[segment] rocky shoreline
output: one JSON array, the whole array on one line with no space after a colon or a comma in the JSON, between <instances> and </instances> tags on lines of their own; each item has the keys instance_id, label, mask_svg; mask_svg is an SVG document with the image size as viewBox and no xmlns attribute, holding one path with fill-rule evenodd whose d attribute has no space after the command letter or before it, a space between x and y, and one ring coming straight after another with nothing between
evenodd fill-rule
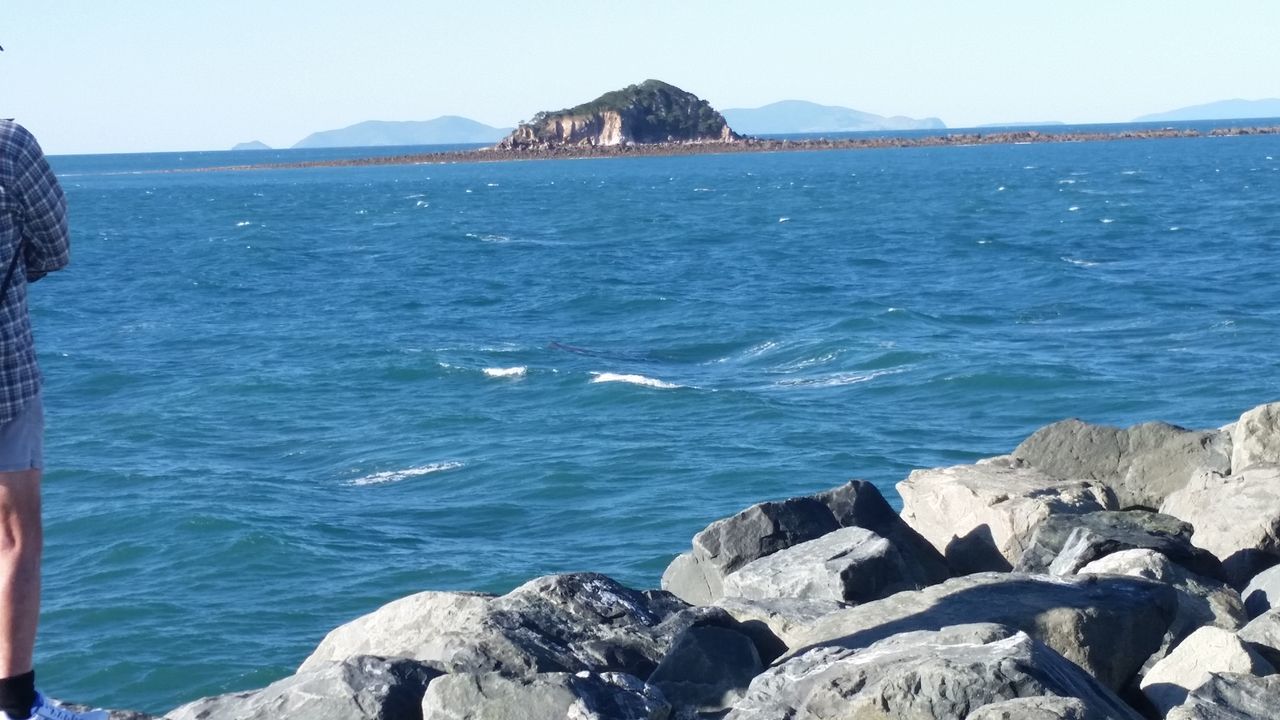
<instances>
[{"instance_id":1,"label":"rocky shoreline","mask_svg":"<svg viewBox=\"0 0 1280 720\"><path fill-rule=\"evenodd\" d=\"M1196 431L1156 422L1122 429L1067 420L1040 429L1007 455L959 466L915 471L897 485L904 509L896 513L872 483L856 480L814 495L761 503L708 525L665 570L661 590L635 590L596 573L539 577L504 595L428 591L397 600L331 631L293 675L260 690L206 698L170 711L163 720L842 720L905 718L925 720L1248 720L1280 716L1280 402L1254 408L1228 427ZM148 720L144 715L116 711L113 720Z\"/></svg>"},{"instance_id":2,"label":"rocky shoreline","mask_svg":"<svg viewBox=\"0 0 1280 720\"><path fill-rule=\"evenodd\" d=\"M985 145L1093 142L1269 135L1280 134L1280 126L1219 128L1204 132L1198 130L1170 128L1105 132L1045 132L1032 130L986 133L950 133L913 137L826 138L794 140L747 138L725 142L681 142L611 145L560 145L524 146L508 148L491 147L473 150L284 163L267 163L165 171L170 172L196 172L353 167L370 166L504 162L532 160L678 156L762 152L789 152L943 147Z\"/></svg>"}]
</instances>

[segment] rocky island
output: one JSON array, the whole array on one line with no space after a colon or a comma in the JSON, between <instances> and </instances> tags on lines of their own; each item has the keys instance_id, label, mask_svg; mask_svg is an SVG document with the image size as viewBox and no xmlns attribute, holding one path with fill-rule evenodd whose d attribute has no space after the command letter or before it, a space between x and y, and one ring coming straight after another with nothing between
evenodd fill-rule
<instances>
[{"instance_id":1,"label":"rocky island","mask_svg":"<svg viewBox=\"0 0 1280 720\"><path fill-rule=\"evenodd\" d=\"M723 116L706 101L665 82L651 79L637 85L606 93L593 101L559 111L537 113L530 122L521 124L496 147L498 151L550 149L567 146L596 147L675 143L729 143L741 138L729 128Z\"/></svg>"},{"instance_id":2,"label":"rocky island","mask_svg":"<svg viewBox=\"0 0 1280 720\"><path fill-rule=\"evenodd\" d=\"M1280 402L1254 408L1223 429L1190 430L1155 421L1123 429L1067 419L1036 431L1008 454L954 467L915 470L896 486L904 507L896 513L874 485L858 479L823 492L753 505L702 530L664 572L661 589L631 589L601 574L582 573L535 578L502 596L428 590L390 603L331 631L292 675L265 688L199 700L169 712L164 720L891 720L1275 720L1280 707ZM145 720L145 715L116 712L112 720Z\"/></svg>"}]
</instances>

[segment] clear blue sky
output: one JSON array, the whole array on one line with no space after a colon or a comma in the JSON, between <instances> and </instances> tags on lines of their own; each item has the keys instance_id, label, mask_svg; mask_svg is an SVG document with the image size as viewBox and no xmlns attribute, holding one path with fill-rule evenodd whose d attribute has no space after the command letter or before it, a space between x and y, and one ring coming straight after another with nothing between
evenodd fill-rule
<instances>
[{"instance_id":1,"label":"clear blue sky","mask_svg":"<svg viewBox=\"0 0 1280 720\"><path fill-rule=\"evenodd\" d=\"M1273 0L1075 0L791 0L507 1L355 0L28 0L5 3L0 25L0 115L15 117L35 131L50 153L127 152L226 148L251 139L286 148L311 132L370 120L424 120L450 113L505 127L544 109L568 106L647 78L660 78L700 95L719 108L752 107L793 97L884 114L939 117L952 127L1004 121L1115 122L1143 114L1221 99L1280 97L1280 3Z\"/></svg>"}]
</instances>

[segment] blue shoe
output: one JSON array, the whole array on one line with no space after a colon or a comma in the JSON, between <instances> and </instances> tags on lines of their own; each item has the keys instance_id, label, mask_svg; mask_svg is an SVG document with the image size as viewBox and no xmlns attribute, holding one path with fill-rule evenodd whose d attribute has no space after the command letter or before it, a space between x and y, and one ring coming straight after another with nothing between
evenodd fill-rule
<instances>
[{"instance_id":1,"label":"blue shoe","mask_svg":"<svg viewBox=\"0 0 1280 720\"><path fill-rule=\"evenodd\" d=\"M98 710L87 712L76 712L66 708L55 705L42 694L37 692L35 704L32 708L29 718L22 719L18 718L10 718L4 713L0 711L0 720L109 720L108 711Z\"/></svg>"}]
</instances>

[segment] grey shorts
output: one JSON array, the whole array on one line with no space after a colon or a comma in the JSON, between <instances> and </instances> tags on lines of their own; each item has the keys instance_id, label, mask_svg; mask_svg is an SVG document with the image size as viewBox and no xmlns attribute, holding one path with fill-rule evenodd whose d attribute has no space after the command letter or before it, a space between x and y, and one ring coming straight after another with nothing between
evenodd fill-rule
<instances>
[{"instance_id":1,"label":"grey shorts","mask_svg":"<svg viewBox=\"0 0 1280 720\"><path fill-rule=\"evenodd\" d=\"M0 426L0 472L15 472L43 468L43 446L44 424L42 396L38 395L25 405L13 419Z\"/></svg>"}]
</instances>

